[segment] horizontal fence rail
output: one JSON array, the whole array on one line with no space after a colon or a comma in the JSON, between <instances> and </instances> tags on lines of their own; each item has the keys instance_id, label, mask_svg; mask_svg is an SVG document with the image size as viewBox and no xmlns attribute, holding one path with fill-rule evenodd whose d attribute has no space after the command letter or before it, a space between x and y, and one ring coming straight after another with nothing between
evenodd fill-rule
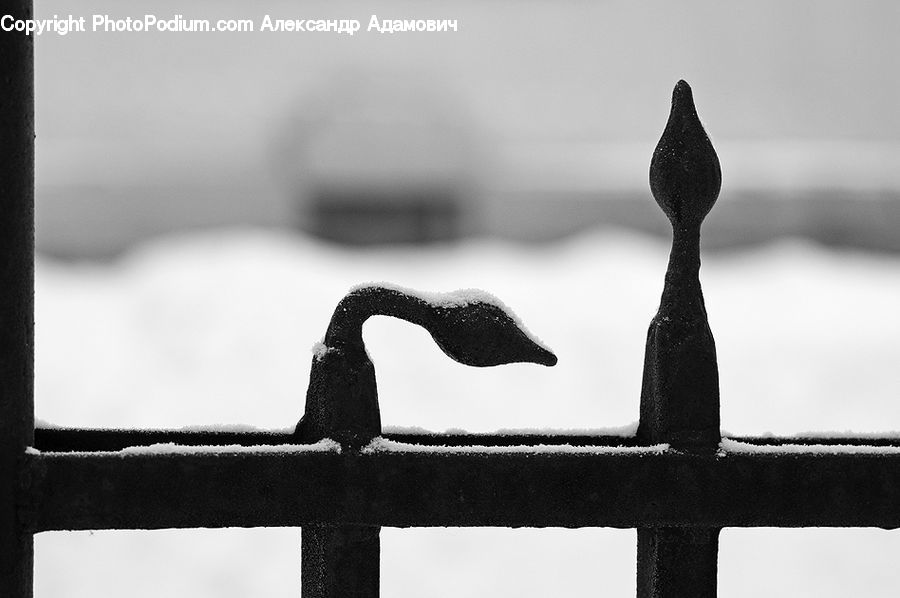
<instances>
[{"instance_id":1,"label":"horizontal fence rail","mask_svg":"<svg viewBox=\"0 0 900 598\"><path fill-rule=\"evenodd\" d=\"M631 528L644 526L706 527L757 526L800 527L809 526L900 527L900 445L895 453L733 453L697 455L670 450L635 452L635 448L585 444L579 447L491 447L492 452L469 448L436 452L428 446L367 454L291 449L295 452L230 452L199 454L195 452L102 454L53 452L31 455L34 531L73 529L133 529L326 525L378 525L396 527L462 526L601 527ZM819 451L827 445L805 444L808 451Z\"/></svg>"},{"instance_id":2,"label":"horizontal fence rail","mask_svg":"<svg viewBox=\"0 0 900 598\"><path fill-rule=\"evenodd\" d=\"M70 428L36 428L34 448L39 452L116 452L125 449L165 444L189 447L211 447L222 446L263 447L296 444L298 438L291 432L262 430L244 431L225 431L219 430ZM425 447L452 447L483 446L487 447L557 445L612 447L645 447L635 435L555 432L551 431L496 433L446 432L386 432L380 435L384 439L404 444L421 445ZM741 443L758 446L760 453L770 447L789 445L808 446L810 450L827 457L828 451L817 447L900 447L900 436L843 436L839 435L755 436L729 436L725 434L725 438ZM795 452L792 447L784 452Z\"/></svg>"}]
</instances>

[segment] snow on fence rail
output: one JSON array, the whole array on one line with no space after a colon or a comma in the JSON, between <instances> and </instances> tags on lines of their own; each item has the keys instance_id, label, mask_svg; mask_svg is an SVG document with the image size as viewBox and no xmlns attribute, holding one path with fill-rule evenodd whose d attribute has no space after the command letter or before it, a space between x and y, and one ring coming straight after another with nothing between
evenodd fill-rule
<instances>
[{"instance_id":1,"label":"snow on fence rail","mask_svg":"<svg viewBox=\"0 0 900 598\"><path fill-rule=\"evenodd\" d=\"M673 244L660 307L648 330L639 424L628 430L505 431L493 434L433 433L422 430L382 430L373 366L362 343L361 325L371 315L392 315L425 327L448 356L470 366L487 366L524 360L550 366L557 360L502 303L484 292L467 292L446 296L427 295L388 285L357 286L339 303L313 361L305 413L297 428L270 432L232 427L207 430L104 430L33 427L33 129L32 39L24 36L0 36L0 79L9 82L0 100L0 290L0 558L0 595L15 598L32 596L33 533L51 530L282 526L302 526L302 589L307 598L379 595L380 526L622 527L638 529L637 593L645 597L715 596L719 529L730 526L853 526L900 527L900 437L861 437L723 438L720 430L717 360L699 282L699 226L718 196L721 178L718 160L697 116L689 86L682 81L676 85L669 120L651 161L650 189L673 225ZM7 3L16 17L30 17L30 0Z\"/></svg>"}]
</instances>

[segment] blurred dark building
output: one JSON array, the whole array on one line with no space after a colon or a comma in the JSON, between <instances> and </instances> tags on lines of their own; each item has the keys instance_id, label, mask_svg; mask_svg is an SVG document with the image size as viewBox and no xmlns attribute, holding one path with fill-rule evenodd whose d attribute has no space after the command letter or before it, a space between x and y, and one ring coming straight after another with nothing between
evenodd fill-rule
<instances>
[{"instance_id":1,"label":"blurred dark building","mask_svg":"<svg viewBox=\"0 0 900 598\"><path fill-rule=\"evenodd\" d=\"M280 162L287 173L289 194L295 198L300 229L324 239L347 244L425 243L455 240L472 233L472 201L479 182L477 157L482 151L465 111L454 100L452 95L427 79L416 75L393 76L383 73L345 73L302 102Z\"/></svg>"}]
</instances>

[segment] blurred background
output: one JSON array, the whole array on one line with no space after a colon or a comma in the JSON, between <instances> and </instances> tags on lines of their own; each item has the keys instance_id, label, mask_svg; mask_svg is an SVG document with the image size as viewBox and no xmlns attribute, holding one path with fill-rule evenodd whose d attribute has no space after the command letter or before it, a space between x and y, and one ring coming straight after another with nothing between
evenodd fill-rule
<instances>
[{"instance_id":1,"label":"blurred background","mask_svg":"<svg viewBox=\"0 0 900 598\"><path fill-rule=\"evenodd\" d=\"M732 7L710 2L529 2L519 5L474 1L423 5L418 2L263 2L167 2L57 1L37 2L38 16L96 14L222 19L303 18L357 18L364 28L354 36L320 33L89 33L42 37L37 45L38 177L38 245L41 252L64 257L107 258L157 234L204 227L249 225L303 230L344 243L407 242L489 236L526 241L551 241L589 228L622 226L662 234L668 229L647 194L648 159L665 122L671 88L682 77L694 86L698 109L725 166L722 199L707 223L704 239L711 249L795 234L833 244L900 250L900 110L898 7L889 1L780 3L773 0ZM390 34L364 31L372 14L385 18L451 18L460 22L459 32Z\"/></svg>"},{"instance_id":2,"label":"blurred background","mask_svg":"<svg viewBox=\"0 0 900 598\"><path fill-rule=\"evenodd\" d=\"M558 367L464 368L439 353L426 333L408 324L376 318L366 326L366 342L376 364L384 424L434 429L587 428L628 424L637 418L645 329L657 306L666 262L669 224L648 193L649 158L667 119L672 86L683 77L693 86L697 108L723 163L723 193L704 225L704 291L719 354L723 429L735 434L822 432L891 433L900 430L900 316L900 7L888 0L848 3L831 0L754 3L465 0L447 4L400 1L293 2L37 0L36 15L229 19L359 19L363 29L352 37L333 33L77 33L36 39L37 189L36 414L44 422L73 426L175 427L223 424L286 429L301 415L312 345L323 333L334 306L352 284L382 280L427 290L481 287L505 300L560 356ZM43 533L36 540L36 596L299 596L299 529ZM635 533L628 530L383 530L382 561L384 596L634 595ZM720 542L720 593L729 596L897 596L900 535L880 530L728 530ZM372 14L381 19L456 19L459 32L382 34L365 31Z\"/></svg>"}]
</instances>

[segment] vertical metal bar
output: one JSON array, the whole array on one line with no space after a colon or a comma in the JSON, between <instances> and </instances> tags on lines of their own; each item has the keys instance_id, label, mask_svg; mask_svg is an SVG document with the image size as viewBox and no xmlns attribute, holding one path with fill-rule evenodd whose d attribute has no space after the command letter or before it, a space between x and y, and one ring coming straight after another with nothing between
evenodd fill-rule
<instances>
[{"instance_id":1,"label":"vertical metal bar","mask_svg":"<svg viewBox=\"0 0 900 598\"><path fill-rule=\"evenodd\" d=\"M302 597L307 598L378 598L380 586L380 528L360 526L304 526L302 530Z\"/></svg>"},{"instance_id":2,"label":"vertical metal bar","mask_svg":"<svg viewBox=\"0 0 900 598\"><path fill-rule=\"evenodd\" d=\"M33 537L22 521L23 493L20 489L25 477L22 468L25 447L33 443L34 426L33 403L33 341L34 187L34 131L33 38L16 32L0 32L0 189L0 596L12 598L32 597ZM32 18L32 0L0 0L0 15L10 14L17 19Z\"/></svg>"},{"instance_id":3,"label":"vertical metal bar","mask_svg":"<svg viewBox=\"0 0 900 598\"><path fill-rule=\"evenodd\" d=\"M717 156L697 116L690 87L680 80L674 90L669 120L651 160L650 185L654 197L669 219L673 228L673 242L660 307L648 330L640 411L639 440L649 443L668 443L674 448L696 453L716 451L720 440L718 375L715 344L708 322L699 279L701 223L717 199L721 184L721 172ZM639 598L716 597L718 528L642 528L638 530L637 594Z\"/></svg>"},{"instance_id":4,"label":"vertical metal bar","mask_svg":"<svg viewBox=\"0 0 900 598\"><path fill-rule=\"evenodd\" d=\"M327 437L340 442L343 452L356 452L381 433L381 424L374 367L362 343L361 328L364 317L360 314L362 306L349 306L343 304L336 310L325 339L325 344L313 359L304 415L296 429L296 434L302 442L315 442ZM380 589L380 527L308 525L302 527L302 576L302 598L378 598ZM341 328L346 323L353 341L343 342L343 334L332 333L332 328Z\"/></svg>"},{"instance_id":5,"label":"vertical metal bar","mask_svg":"<svg viewBox=\"0 0 900 598\"><path fill-rule=\"evenodd\" d=\"M637 598L694 597L715 597L717 593L717 571L718 529L638 528L637 577Z\"/></svg>"}]
</instances>

